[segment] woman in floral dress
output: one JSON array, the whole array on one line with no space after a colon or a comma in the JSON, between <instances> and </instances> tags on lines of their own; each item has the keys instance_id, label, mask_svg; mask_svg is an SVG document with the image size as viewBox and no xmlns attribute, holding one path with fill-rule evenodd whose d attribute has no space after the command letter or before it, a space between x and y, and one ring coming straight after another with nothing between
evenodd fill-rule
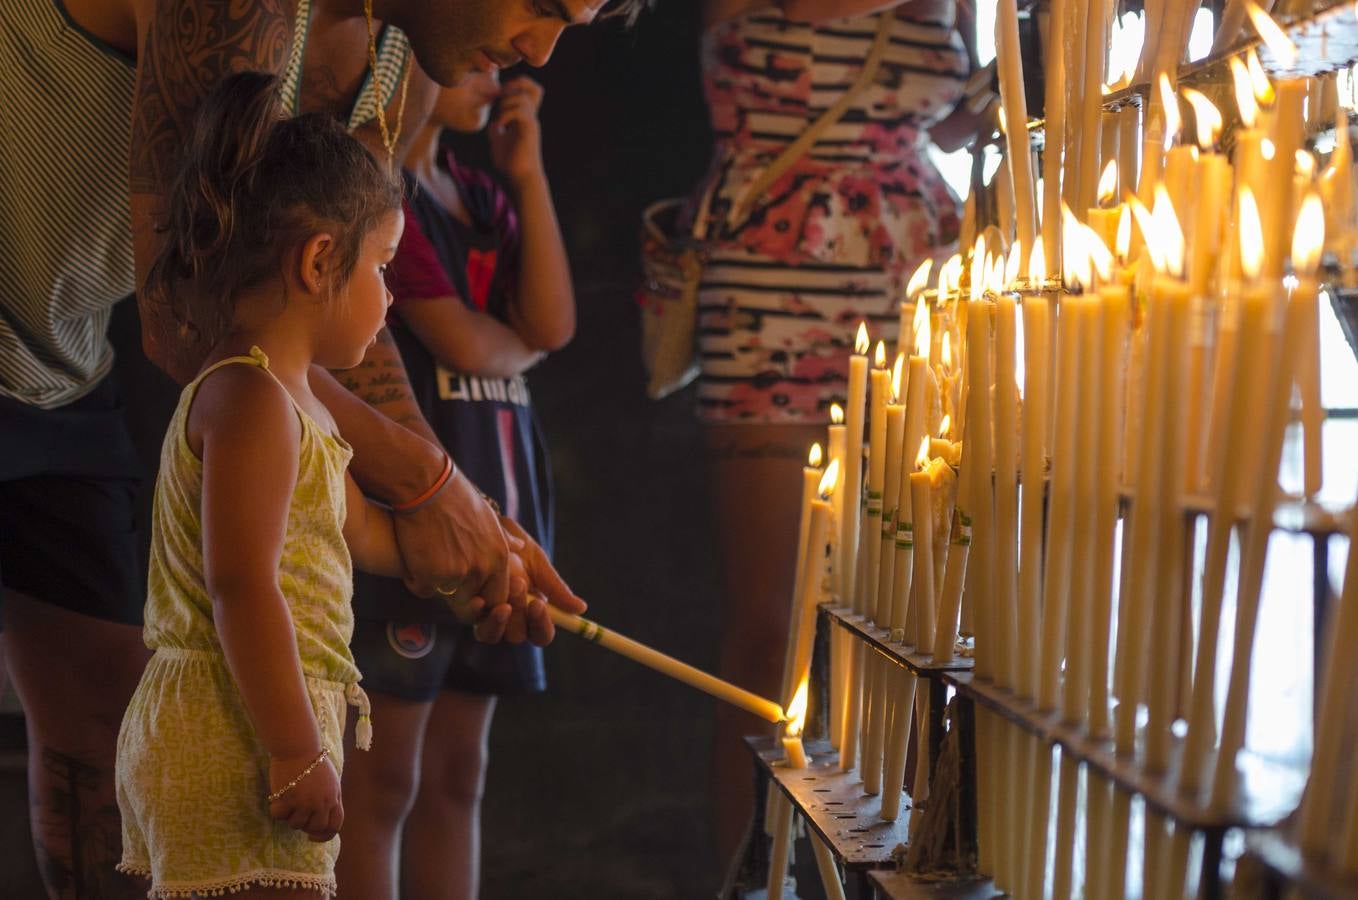
<instances>
[{"instance_id":1,"label":"woman in floral dress","mask_svg":"<svg viewBox=\"0 0 1358 900\"><path fill-rule=\"evenodd\" d=\"M873 337L894 345L898 304L911 271L925 258L950 251L959 229L959 203L926 155L931 126L947 117L961 97L971 66L957 27L956 0L706 0L702 56L704 86L716 143L711 168L691 196L694 209L708 196L706 233L711 251L700 285L698 411L706 437L725 595L721 669L725 676L768 697L778 694L787 629L799 501L799 472L811 443L824 438L830 403L845 400L847 363L857 323L865 319ZM738 737L759 731L759 724L738 711L719 709L715 768L719 851L727 859L739 848L751 807L749 759ZM892 17L891 35L876 77L829 130L760 196L746 203L748 218L733 217L730 211L768 164L849 88L861 71L882 16Z\"/></svg>"}]
</instances>

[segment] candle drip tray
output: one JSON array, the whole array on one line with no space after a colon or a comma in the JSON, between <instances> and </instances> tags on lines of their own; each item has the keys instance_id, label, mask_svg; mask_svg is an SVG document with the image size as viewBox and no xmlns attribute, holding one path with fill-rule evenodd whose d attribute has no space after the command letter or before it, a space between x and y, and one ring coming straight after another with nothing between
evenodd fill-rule
<instances>
[{"instance_id":1,"label":"candle drip tray","mask_svg":"<svg viewBox=\"0 0 1358 900\"><path fill-rule=\"evenodd\" d=\"M894 867L898 848L906 844L912 803L908 795L903 797L898 818L893 823L880 819L881 797L864 795L860 774L856 770L844 773L839 770L838 755L825 740L805 743L810 765L804 769L786 768L782 747L770 739L747 736L746 741L761 768L768 774L770 781L792 801L794 808L826 843L837 860L851 871Z\"/></svg>"}]
</instances>

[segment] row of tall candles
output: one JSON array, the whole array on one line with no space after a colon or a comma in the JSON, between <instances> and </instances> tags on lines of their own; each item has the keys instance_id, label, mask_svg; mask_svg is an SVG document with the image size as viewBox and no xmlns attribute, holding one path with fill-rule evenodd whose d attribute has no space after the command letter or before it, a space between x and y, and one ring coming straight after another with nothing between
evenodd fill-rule
<instances>
[{"instance_id":1,"label":"row of tall candles","mask_svg":"<svg viewBox=\"0 0 1358 900\"><path fill-rule=\"evenodd\" d=\"M1318 197L1312 169L1297 168L1305 83L1299 79L1278 84L1267 129L1237 134L1235 167L1216 154L1171 145L1150 210L1134 196L1116 207L1090 210L1085 225L1063 210L1060 282L1050 281L1040 237L1026 262L1019 241L1002 255L978 240L967 265L957 256L939 269L937 290L920 293L929 269L917 271L902 314L901 353L890 371L881 342L870 369L864 329L851 360L846 422L829 426L830 465L839 469L820 502L833 543L829 590L904 645L946 663L959 632L975 634L976 675L1134 755L1138 706L1146 708L1143 765L1152 772L1168 769L1175 718L1188 718L1182 770L1183 789L1219 810L1231 804L1244 734L1250 663L1281 449L1295 384L1302 399L1308 494L1319 488L1317 279L1327 216L1347 218L1348 142L1341 139ZM831 733L845 770L858 766L866 794L882 793L882 817L898 816L908 734L918 741L915 805L927 799L927 697L910 676L840 633L832 643ZM1051 771L1046 745L996 716L977 710L981 867L1017 896L1043 896ZM1086 894L1121 897L1125 880L1131 798L1090 771ZM1144 884L1148 896L1180 895L1188 872L1189 836L1152 813L1146 819ZM1215 708L1217 654L1231 532L1248 521L1264 527L1241 528L1235 629L1224 716ZM1059 897L1072 888L1077 765L1062 758L1053 880ZM804 529L796 675L805 678L820 575L822 539ZM1193 505L1209 507L1197 646L1183 629ZM1309 801L1309 822L1326 822L1339 812ZM1192 98L1200 127L1212 117L1201 96ZM1020 347L1024 365L1021 407L1016 373ZM1130 503L1120 539L1117 521L1123 499ZM1177 111L1177 99L1167 90L1164 108ZM1293 281L1282 278L1290 248Z\"/></svg>"}]
</instances>

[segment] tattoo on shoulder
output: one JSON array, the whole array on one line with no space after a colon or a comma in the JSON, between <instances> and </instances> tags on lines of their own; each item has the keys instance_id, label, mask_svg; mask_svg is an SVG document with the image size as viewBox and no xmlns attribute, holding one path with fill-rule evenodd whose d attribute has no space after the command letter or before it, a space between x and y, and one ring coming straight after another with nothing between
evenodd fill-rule
<instances>
[{"instance_id":1,"label":"tattoo on shoulder","mask_svg":"<svg viewBox=\"0 0 1358 900\"><path fill-rule=\"evenodd\" d=\"M132 193L157 193L166 182L176 154L188 130L188 121L202 98L220 78L232 72L248 70L282 73L291 48L293 4L284 0L158 0L141 47L133 106L130 168Z\"/></svg>"}]
</instances>

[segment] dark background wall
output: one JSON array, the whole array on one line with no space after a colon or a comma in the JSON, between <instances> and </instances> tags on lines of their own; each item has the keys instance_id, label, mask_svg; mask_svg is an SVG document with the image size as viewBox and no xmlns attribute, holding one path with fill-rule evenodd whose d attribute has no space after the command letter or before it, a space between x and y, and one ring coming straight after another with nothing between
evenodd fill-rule
<instances>
[{"instance_id":1,"label":"dark background wall","mask_svg":"<svg viewBox=\"0 0 1358 900\"><path fill-rule=\"evenodd\" d=\"M531 373L530 380L551 447L558 499L557 565L601 622L706 669L715 666L719 608L698 435L688 394L655 404L644 398L633 293L638 279L637 232L640 210L650 200L686 192L706 165L709 141L697 67L697 4L691 0L664 0L629 31L615 21L567 31L550 65L534 74L547 88L542 115L546 162L573 268L580 315L577 340ZM550 688L546 696L503 702L496 716L484 812L484 897L489 898L668 898L712 896L718 874L709 836L711 723L714 700L565 634L547 651ZM0 897L41 897L26 831L21 720L0 714ZM137 323L128 303L113 324L130 416L163 422L177 392L138 356ZM463 141L458 150L474 160L479 148ZM158 439L142 449L150 461L158 454Z\"/></svg>"}]
</instances>

